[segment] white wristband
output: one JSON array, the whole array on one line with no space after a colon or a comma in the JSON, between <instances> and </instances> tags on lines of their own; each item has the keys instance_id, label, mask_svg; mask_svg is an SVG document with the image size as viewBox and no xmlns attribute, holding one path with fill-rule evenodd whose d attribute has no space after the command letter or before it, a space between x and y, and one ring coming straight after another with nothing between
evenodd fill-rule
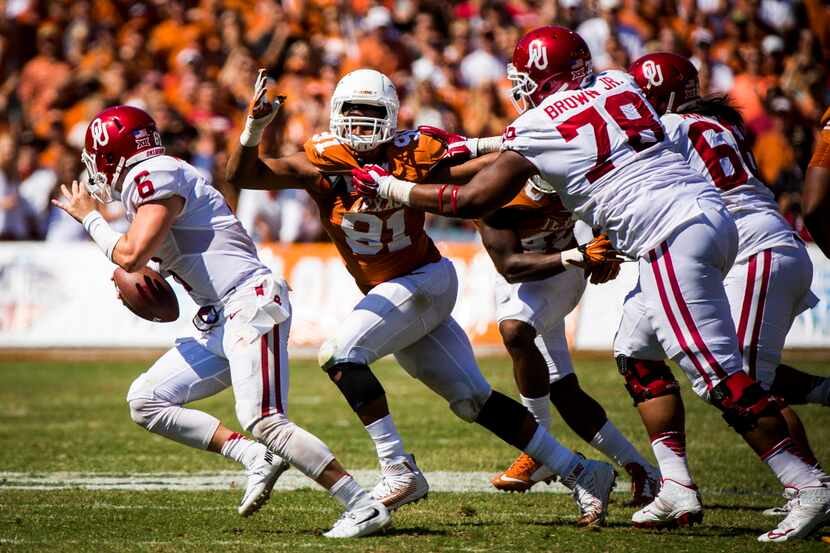
<instances>
[{"instance_id":1,"label":"white wristband","mask_svg":"<svg viewBox=\"0 0 830 553\"><path fill-rule=\"evenodd\" d=\"M581 253L577 247L572 249L566 250L560 252L560 258L563 265L566 270L573 269L582 268L574 263L583 263L584 259L582 252Z\"/></svg>"},{"instance_id":2,"label":"white wristband","mask_svg":"<svg viewBox=\"0 0 830 553\"><path fill-rule=\"evenodd\" d=\"M118 240L124 235L113 230L98 210L90 212L83 220L82 224L85 230L104 253L109 260L112 261L112 255Z\"/></svg>"},{"instance_id":3,"label":"white wristband","mask_svg":"<svg viewBox=\"0 0 830 553\"><path fill-rule=\"evenodd\" d=\"M482 155L493 152L497 152L501 150L502 142L502 136L490 136L492 137L478 138L477 141L477 155Z\"/></svg>"},{"instance_id":4,"label":"white wristband","mask_svg":"<svg viewBox=\"0 0 830 553\"><path fill-rule=\"evenodd\" d=\"M391 176L381 179L378 185L378 196L385 199L391 200L400 204L409 205L409 198L412 188L417 184L407 181L401 180Z\"/></svg>"},{"instance_id":5,"label":"white wristband","mask_svg":"<svg viewBox=\"0 0 830 553\"><path fill-rule=\"evenodd\" d=\"M245 125L240 136L240 145L248 147L257 147L261 141L264 130L268 124L267 122L263 125L255 119L249 116L246 119Z\"/></svg>"}]
</instances>

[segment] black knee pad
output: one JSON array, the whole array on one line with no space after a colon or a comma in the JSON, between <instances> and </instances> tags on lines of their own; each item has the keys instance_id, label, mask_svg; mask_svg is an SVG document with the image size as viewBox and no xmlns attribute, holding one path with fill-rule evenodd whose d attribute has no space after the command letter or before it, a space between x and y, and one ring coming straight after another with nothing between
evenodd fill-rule
<instances>
[{"instance_id":1,"label":"black knee pad","mask_svg":"<svg viewBox=\"0 0 830 553\"><path fill-rule=\"evenodd\" d=\"M723 419L738 432L742 434L752 430L757 427L759 418L763 416L775 416L779 409L776 403L758 382L742 371L738 371L729 375L713 388L710 394L710 401L723 412Z\"/></svg>"},{"instance_id":2,"label":"black knee pad","mask_svg":"<svg viewBox=\"0 0 830 553\"><path fill-rule=\"evenodd\" d=\"M337 386L353 410L357 412L364 406L381 397L385 394L384 388L367 365L355 363L339 363L326 370L330 378Z\"/></svg>"},{"instance_id":3,"label":"black knee pad","mask_svg":"<svg viewBox=\"0 0 830 553\"><path fill-rule=\"evenodd\" d=\"M620 374L625 378L625 387L634 401L635 406L644 401L666 395L679 394L679 385L669 367L662 361L641 360L620 355L615 358Z\"/></svg>"}]
</instances>

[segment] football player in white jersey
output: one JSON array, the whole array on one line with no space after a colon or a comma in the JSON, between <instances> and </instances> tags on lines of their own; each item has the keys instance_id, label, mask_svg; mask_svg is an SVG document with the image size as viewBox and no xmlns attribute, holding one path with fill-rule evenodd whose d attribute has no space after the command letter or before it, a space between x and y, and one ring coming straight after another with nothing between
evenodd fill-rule
<instances>
[{"instance_id":1,"label":"football player in white jersey","mask_svg":"<svg viewBox=\"0 0 830 553\"><path fill-rule=\"evenodd\" d=\"M260 157L259 144L263 132L276 115L282 100L268 98L265 71L261 71L239 147L228 158L227 181L242 187L273 189L303 188L318 204L320 220L364 296L320 349L320 364L360 419L374 443L381 466L381 479L371 493L391 510L419 500L428 493L428 483L404 445L391 414L383 387L369 365L391 353L405 370L447 401L451 411L463 421L477 424L546 465L571 491L580 511L578 525L603 525L616 473L608 463L587 460L559 444L520 403L492 389L478 368L470 341L451 315L457 293L457 274L451 263L442 256L424 230L424 213L399 204L362 198L351 186L350 171L370 159L412 179L439 182L456 179L463 183L488 160L471 155L477 141L452 142L443 130L423 127L410 131L397 128L398 97L389 77L373 70L359 69L345 75L337 84L331 101L330 133L319 133L306 142L304 151L282 158ZM463 162L453 164L456 153Z\"/></svg>"},{"instance_id":2,"label":"football player in white jersey","mask_svg":"<svg viewBox=\"0 0 830 553\"><path fill-rule=\"evenodd\" d=\"M513 371L521 401L542 427L550 428L552 404L570 428L585 441L611 459L630 475L632 495L626 506L642 506L652 502L659 488L659 473L637 450L609 419L603 407L581 387L573 366L566 337L565 316L576 307L586 287L588 276L595 285L617 277L621 262L604 236L595 237L585 223L575 222L557 195L538 191L538 178L533 178L510 203L476 222L482 241L498 272L496 280L496 318L504 344L513 361ZM552 475L543 465L523 452L509 467L490 481L499 490L524 492L540 481L547 481ZM562 263L562 254L577 245L586 257L597 261L583 270L566 270L577 266Z\"/></svg>"},{"instance_id":3,"label":"football player in white jersey","mask_svg":"<svg viewBox=\"0 0 830 553\"><path fill-rule=\"evenodd\" d=\"M664 483L655 501L633 515L635 527L668 527L702 521L702 505L686 468L684 411L675 379L662 359L670 357L684 369L696 393L723 411L724 417L770 467L784 486L797 487L799 497L817 496L822 509L799 508L798 524L783 539L805 537L830 514L830 490L824 487L812 467L793 453L787 425L767 392L742 369L742 361L723 281L737 254L738 232L718 193L672 149L660 120L629 75L616 70L593 75L590 53L583 39L564 27L548 26L531 31L520 40L513 54L514 97L532 107L506 128L501 155L465 186L440 187L400 181L379 167L368 165L353 171L355 185L364 195L388 198L419 209L456 217L480 217L510 201L529 178L539 174L578 219L607 233L615 249L639 262L639 282L624 303L624 320L638 323L619 330L616 349L618 365L650 435ZM685 483L674 480L673 474L684 475Z\"/></svg>"},{"instance_id":4,"label":"football player in white jersey","mask_svg":"<svg viewBox=\"0 0 830 553\"><path fill-rule=\"evenodd\" d=\"M673 53L652 53L637 59L629 71L661 118L673 148L720 193L737 226L739 243L736 260L724 283L737 333L744 369L775 397L793 397L797 392L787 383L795 369L781 364L781 352L788 332L796 316L817 304L818 299L810 290L813 273L813 266L803 242L779 213L772 191L758 179L755 161L745 141L743 119L724 96L700 98L697 70L688 59ZM787 422L793 439L807 462L813 465L819 465L810 447L801 421L792 409L782 404L782 414ZM769 514L789 514L786 508L769 510ZM806 398L811 390L805 389L800 392Z\"/></svg>"},{"instance_id":5,"label":"football player in white jersey","mask_svg":"<svg viewBox=\"0 0 830 553\"><path fill-rule=\"evenodd\" d=\"M127 396L133 420L148 430L191 447L218 452L245 465L249 482L238 512L247 517L266 502L275 483L289 463L328 490L344 507L344 513L325 535L333 538L365 536L384 528L391 520L387 509L354 481L322 441L287 419L288 375L287 345L291 316L287 285L259 261L254 244L221 196L194 167L179 159L166 155L154 120L143 110L125 105L108 108L97 115L87 129L82 158L89 174L89 182L61 187L63 199L53 203L78 220L109 259L127 271L135 271L154 259L162 271L180 282L201 308L197 335L181 339L148 370L134 381ZM263 443L253 442L225 427L216 417L182 405L217 393L231 386L234 391L237 416L243 428ZM97 201L106 202L121 199L131 226L124 235L113 230L97 210Z\"/></svg>"}]
</instances>

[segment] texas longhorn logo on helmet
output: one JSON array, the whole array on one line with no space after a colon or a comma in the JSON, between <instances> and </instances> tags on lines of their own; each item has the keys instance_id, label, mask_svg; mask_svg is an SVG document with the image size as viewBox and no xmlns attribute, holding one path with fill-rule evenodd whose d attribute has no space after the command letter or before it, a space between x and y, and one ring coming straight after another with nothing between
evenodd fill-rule
<instances>
[{"instance_id":1,"label":"texas longhorn logo on helmet","mask_svg":"<svg viewBox=\"0 0 830 553\"><path fill-rule=\"evenodd\" d=\"M540 70L545 70L548 66L547 50L543 41L539 39L537 39L530 42L529 47L529 54L528 61L525 68L530 68L534 66Z\"/></svg>"}]
</instances>

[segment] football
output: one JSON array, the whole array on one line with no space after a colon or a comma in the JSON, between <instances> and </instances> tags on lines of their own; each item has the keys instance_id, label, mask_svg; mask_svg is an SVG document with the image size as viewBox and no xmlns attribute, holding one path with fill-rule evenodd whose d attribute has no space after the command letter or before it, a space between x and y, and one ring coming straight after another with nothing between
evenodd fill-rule
<instances>
[{"instance_id":1,"label":"football","mask_svg":"<svg viewBox=\"0 0 830 553\"><path fill-rule=\"evenodd\" d=\"M171 322L178 319L180 312L178 301L172 288L159 273L147 267L142 268L138 271L130 273L119 267L114 272L112 277L121 299L125 306L138 316L147 320L155 322Z\"/></svg>"}]
</instances>

